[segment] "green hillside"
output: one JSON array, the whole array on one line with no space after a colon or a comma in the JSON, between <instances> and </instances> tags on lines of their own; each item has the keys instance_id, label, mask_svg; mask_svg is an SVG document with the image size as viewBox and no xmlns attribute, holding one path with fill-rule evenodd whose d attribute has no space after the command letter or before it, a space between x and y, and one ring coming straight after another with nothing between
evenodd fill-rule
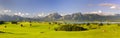
<instances>
[{"instance_id":1,"label":"green hillside","mask_svg":"<svg viewBox=\"0 0 120 38\"><path fill-rule=\"evenodd\" d=\"M6 22L8 23L2 24L0 26L0 38L120 38L120 26L117 25L119 24L109 24L111 25L104 24L103 26L99 26L101 27L91 24L92 27L90 28L87 27L89 26L83 25L82 27L89 29L90 30L82 31L55 31L54 29L55 27L59 27L61 25L55 24L50 24L47 22L32 22L30 27L30 23L28 22L19 22L19 24L11 24L11 22ZM93 28L96 27L95 29L90 29ZM23 26L21 26L22 23ZM62 25L64 25L63 23Z\"/></svg>"}]
</instances>

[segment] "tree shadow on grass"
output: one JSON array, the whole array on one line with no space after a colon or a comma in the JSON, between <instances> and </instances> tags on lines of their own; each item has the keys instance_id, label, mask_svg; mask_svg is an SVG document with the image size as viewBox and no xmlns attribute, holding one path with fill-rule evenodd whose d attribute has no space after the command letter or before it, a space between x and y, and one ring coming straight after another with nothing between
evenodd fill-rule
<instances>
[{"instance_id":1,"label":"tree shadow on grass","mask_svg":"<svg viewBox=\"0 0 120 38\"><path fill-rule=\"evenodd\" d=\"M0 33L4 33L13 34L15 33L7 32L0 31Z\"/></svg>"},{"instance_id":2,"label":"tree shadow on grass","mask_svg":"<svg viewBox=\"0 0 120 38\"><path fill-rule=\"evenodd\" d=\"M7 32L0 31L0 33L5 33Z\"/></svg>"}]
</instances>

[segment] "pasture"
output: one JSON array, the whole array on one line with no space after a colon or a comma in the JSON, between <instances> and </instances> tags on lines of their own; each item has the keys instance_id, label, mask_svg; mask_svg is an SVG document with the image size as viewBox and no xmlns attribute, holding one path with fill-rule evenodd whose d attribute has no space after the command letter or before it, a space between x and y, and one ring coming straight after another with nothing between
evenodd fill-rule
<instances>
[{"instance_id":1,"label":"pasture","mask_svg":"<svg viewBox=\"0 0 120 38\"><path fill-rule=\"evenodd\" d=\"M95 25L90 23L89 28L87 23L85 26L85 24L83 25L80 26L86 28L89 30L81 31L55 31L54 29L55 27L59 27L61 25L55 24L51 24L48 22L30 22L32 23L26 22L20 22L17 24L13 24L10 22L6 22L5 24L1 24L0 27L0 38L120 38L120 28L119 24L103 24L103 26L101 26ZM66 24L61 24L64 25Z\"/></svg>"}]
</instances>

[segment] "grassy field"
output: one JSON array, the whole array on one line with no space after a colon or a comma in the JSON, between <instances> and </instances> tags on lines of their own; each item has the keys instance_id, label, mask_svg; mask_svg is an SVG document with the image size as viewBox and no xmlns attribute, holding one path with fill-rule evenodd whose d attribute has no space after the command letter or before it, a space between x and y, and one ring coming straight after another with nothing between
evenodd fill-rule
<instances>
[{"instance_id":1,"label":"grassy field","mask_svg":"<svg viewBox=\"0 0 120 38\"><path fill-rule=\"evenodd\" d=\"M116 24L108 25L110 26L105 25L103 26L99 29L95 29L84 31L55 31L53 28L58 26L56 24L52 25L48 24L50 23L44 22L39 22L41 23L36 22L32 22L32 26L28 25L31 23L27 22L20 22L20 24L11 24L9 21L8 23L0 25L0 31L7 32L5 33L0 33L0 38L120 38L120 26L119 26ZM21 25L22 23L24 27L19 26ZM6 28L4 27L7 26Z\"/></svg>"}]
</instances>

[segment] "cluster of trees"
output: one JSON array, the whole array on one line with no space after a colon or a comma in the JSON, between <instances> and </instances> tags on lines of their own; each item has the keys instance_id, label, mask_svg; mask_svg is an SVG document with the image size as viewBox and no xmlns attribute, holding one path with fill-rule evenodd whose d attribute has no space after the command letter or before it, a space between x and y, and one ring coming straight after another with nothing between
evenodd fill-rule
<instances>
[{"instance_id":1,"label":"cluster of trees","mask_svg":"<svg viewBox=\"0 0 120 38\"><path fill-rule=\"evenodd\" d=\"M65 24L65 25L54 22L52 23L54 24L58 24L60 26L53 29L57 31L85 31L91 29L98 29L105 25L112 25L108 23L88 23L76 24ZM120 24L117 25L120 26ZM86 27L87 27L87 28L86 29Z\"/></svg>"},{"instance_id":2,"label":"cluster of trees","mask_svg":"<svg viewBox=\"0 0 120 38\"><path fill-rule=\"evenodd\" d=\"M5 21L0 21L0 24L5 24Z\"/></svg>"},{"instance_id":3,"label":"cluster of trees","mask_svg":"<svg viewBox=\"0 0 120 38\"><path fill-rule=\"evenodd\" d=\"M12 24L18 24L18 22L16 21L11 21ZM0 21L0 24L5 24L6 21Z\"/></svg>"},{"instance_id":4,"label":"cluster of trees","mask_svg":"<svg viewBox=\"0 0 120 38\"><path fill-rule=\"evenodd\" d=\"M84 31L89 29L85 28L75 25L63 25L54 29L57 31Z\"/></svg>"}]
</instances>

